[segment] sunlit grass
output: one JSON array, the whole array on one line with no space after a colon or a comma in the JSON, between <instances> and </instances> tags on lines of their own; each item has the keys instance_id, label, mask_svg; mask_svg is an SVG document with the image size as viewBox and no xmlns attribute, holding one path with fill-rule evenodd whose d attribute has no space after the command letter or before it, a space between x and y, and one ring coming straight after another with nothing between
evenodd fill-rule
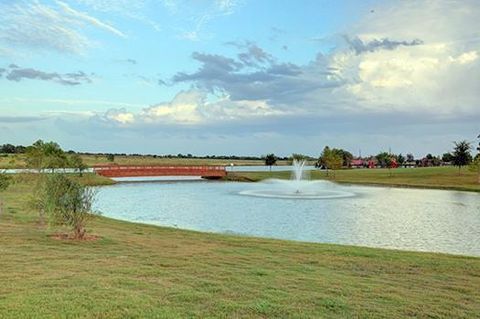
<instances>
[{"instance_id":1,"label":"sunlit grass","mask_svg":"<svg viewBox=\"0 0 480 319\"><path fill-rule=\"evenodd\" d=\"M39 224L37 213L27 206L35 176L20 180L4 193L6 212L0 218L0 318L72 318L77 317L118 318L186 318L190 317L209 318L262 318L269 317L312 318L474 318L480 313L480 258L408 252L335 245L314 244L210 234L122 222L102 217L95 218L88 228L90 234L101 235L101 240L86 242L53 240L48 235L59 230Z\"/></svg>"}]
</instances>

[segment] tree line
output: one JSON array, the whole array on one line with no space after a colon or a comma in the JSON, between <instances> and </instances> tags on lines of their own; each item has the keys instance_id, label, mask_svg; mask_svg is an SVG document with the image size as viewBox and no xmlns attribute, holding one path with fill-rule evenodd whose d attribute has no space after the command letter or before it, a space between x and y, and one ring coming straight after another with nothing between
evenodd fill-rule
<instances>
[{"instance_id":1,"label":"tree line","mask_svg":"<svg viewBox=\"0 0 480 319\"><path fill-rule=\"evenodd\" d=\"M471 170L478 171L479 175L479 184L480 182L480 141L476 149L478 152L474 158L471 153L472 148L472 143L464 141L453 142L454 146L451 152L444 153L441 157L428 154L421 159L417 159L410 153L405 156L401 154L393 154L389 152L382 152L374 156L370 156L366 158L356 158L363 163L363 167L377 166L390 169L400 166L439 166L443 164L453 165L459 168L459 174L462 167L469 165ZM346 150L339 148L332 148L325 146L315 163L316 167L325 169L333 171L343 168L349 168L354 158L353 154ZM265 165L270 166L275 165L278 158L272 152L264 157ZM300 154L293 154L288 158L291 160L295 159L306 160L316 160L309 156ZM477 138L480 139L480 134Z\"/></svg>"},{"instance_id":2,"label":"tree line","mask_svg":"<svg viewBox=\"0 0 480 319\"><path fill-rule=\"evenodd\" d=\"M255 160L260 161L264 160L265 156L256 156L234 155L195 155L190 153L186 154L179 153L177 154L166 154L162 155L156 154L125 153L97 152L78 152L73 150L69 150L64 152L69 155L76 154L80 155L99 156L104 156L108 158L114 158L117 156L136 156L140 157L142 156L156 158L165 158L172 159L176 158L185 159L208 159L231 160ZM15 145L7 143L7 144L0 145L0 154L25 154L28 150L28 146L19 145ZM278 160L288 160L290 157L279 157Z\"/></svg>"}]
</instances>

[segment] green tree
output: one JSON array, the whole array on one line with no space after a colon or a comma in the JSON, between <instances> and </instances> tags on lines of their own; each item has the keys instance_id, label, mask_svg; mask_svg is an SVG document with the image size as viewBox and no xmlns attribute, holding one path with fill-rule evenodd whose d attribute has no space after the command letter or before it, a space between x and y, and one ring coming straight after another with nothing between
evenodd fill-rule
<instances>
[{"instance_id":1,"label":"green tree","mask_svg":"<svg viewBox=\"0 0 480 319\"><path fill-rule=\"evenodd\" d=\"M12 154L15 153L15 149L16 149L14 145L10 144L3 144L0 148L0 153Z\"/></svg>"},{"instance_id":2,"label":"green tree","mask_svg":"<svg viewBox=\"0 0 480 319\"><path fill-rule=\"evenodd\" d=\"M477 150L479 153L480 155L480 140L478 144ZM480 139L480 135L479 134L477 138Z\"/></svg>"},{"instance_id":3,"label":"green tree","mask_svg":"<svg viewBox=\"0 0 480 319\"><path fill-rule=\"evenodd\" d=\"M84 186L62 174L50 174L44 177L43 182L41 183L36 202L38 208L45 212L51 225L63 225L71 228L73 232L73 238L78 239L83 239L85 235L86 231L85 227L88 220L94 216L92 210L92 205L95 199L96 192L91 188Z\"/></svg>"},{"instance_id":4,"label":"green tree","mask_svg":"<svg viewBox=\"0 0 480 319\"><path fill-rule=\"evenodd\" d=\"M70 156L68 160L69 161L69 165L73 168L78 172L80 177L83 175L83 171L87 169L88 168L86 164L85 164L79 154L74 154Z\"/></svg>"},{"instance_id":5,"label":"green tree","mask_svg":"<svg viewBox=\"0 0 480 319\"><path fill-rule=\"evenodd\" d=\"M344 160L342 156L338 153L334 151L331 152L325 156L325 161L327 169L328 169L332 170L334 179L336 176L336 170L341 169L343 165Z\"/></svg>"},{"instance_id":6,"label":"green tree","mask_svg":"<svg viewBox=\"0 0 480 319\"><path fill-rule=\"evenodd\" d=\"M467 165L472 161L472 157L470 153L471 145L470 143L464 140L458 142L454 142L454 149L452 154L453 158L453 164L459 168L459 173L460 175L461 168L466 165Z\"/></svg>"},{"instance_id":7,"label":"green tree","mask_svg":"<svg viewBox=\"0 0 480 319\"><path fill-rule=\"evenodd\" d=\"M46 169L51 169L53 173L54 169L62 168L66 168L68 160L64 152L58 144L54 142L43 142L42 140L38 140L26 149L26 161L28 166L39 170Z\"/></svg>"},{"instance_id":8,"label":"green tree","mask_svg":"<svg viewBox=\"0 0 480 319\"><path fill-rule=\"evenodd\" d=\"M386 152L383 152L376 155L376 158L378 162L382 168L387 168L388 170L389 176L393 176L392 175L391 167L392 169L394 162L392 155Z\"/></svg>"},{"instance_id":9,"label":"green tree","mask_svg":"<svg viewBox=\"0 0 480 319\"><path fill-rule=\"evenodd\" d=\"M349 152L343 149L332 148L332 152L342 157L342 166L349 167L352 159L353 159L353 155Z\"/></svg>"},{"instance_id":10,"label":"green tree","mask_svg":"<svg viewBox=\"0 0 480 319\"><path fill-rule=\"evenodd\" d=\"M480 141L477 148L477 150L478 152L470 166L470 170L476 172L477 172L477 181L480 185ZM480 139L480 135L476 138Z\"/></svg>"},{"instance_id":11,"label":"green tree","mask_svg":"<svg viewBox=\"0 0 480 319\"><path fill-rule=\"evenodd\" d=\"M386 152L383 152L376 155L376 158L378 162L382 168L390 168L392 163L391 155L390 154Z\"/></svg>"},{"instance_id":12,"label":"green tree","mask_svg":"<svg viewBox=\"0 0 480 319\"><path fill-rule=\"evenodd\" d=\"M406 159L401 153L397 155L397 162L399 165L403 165L405 163Z\"/></svg>"},{"instance_id":13,"label":"green tree","mask_svg":"<svg viewBox=\"0 0 480 319\"><path fill-rule=\"evenodd\" d=\"M449 153L444 153L442 156L442 161L446 163L454 161L453 160L453 156L452 154L448 152Z\"/></svg>"},{"instance_id":14,"label":"green tree","mask_svg":"<svg viewBox=\"0 0 480 319\"><path fill-rule=\"evenodd\" d=\"M271 170L272 165L276 165L275 164L277 160L277 158L273 153L265 156L265 165L270 167L270 172Z\"/></svg>"},{"instance_id":15,"label":"green tree","mask_svg":"<svg viewBox=\"0 0 480 319\"><path fill-rule=\"evenodd\" d=\"M329 173L329 170L332 170L334 179L335 177L335 171L342 168L342 167L344 160L342 152L341 152L337 149L330 149L329 146L325 146L320 157L318 161L320 165L318 166L323 166L327 168L327 177Z\"/></svg>"},{"instance_id":16,"label":"green tree","mask_svg":"<svg viewBox=\"0 0 480 319\"><path fill-rule=\"evenodd\" d=\"M107 160L111 162L114 162L115 158L114 154L107 154L106 157Z\"/></svg>"},{"instance_id":17,"label":"green tree","mask_svg":"<svg viewBox=\"0 0 480 319\"><path fill-rule=\"evenodd\" d=\"M477 173L477 181L480 185L480 157L478 154L475 158L474 162L473 160L469 167L470 170Z\"/></svg>"},{"instance_id":18,"label":"green tree","mask_svg":"<svg viewBox=\"0 0 480 319\"><path fill-rule=\"evenodd\" d=\"M7 189L9 186L11 182L11 177L6 174L2 173L0 173L0 192L1 192ZM3 209L3 202L1 198L0 199L0 216L2 215Z\"/></svg>"}]
</instances>

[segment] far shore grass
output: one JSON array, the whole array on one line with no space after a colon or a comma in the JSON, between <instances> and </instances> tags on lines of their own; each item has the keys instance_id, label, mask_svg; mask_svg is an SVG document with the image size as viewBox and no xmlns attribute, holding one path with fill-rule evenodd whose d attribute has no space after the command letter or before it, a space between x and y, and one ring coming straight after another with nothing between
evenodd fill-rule
<instances>
[{"instance_id":1,"label":"far shore grass","mask_svg":"<svg viewBox=\"0 0 480 319\"><path fill-rule=\"evenodd\" d=\"M477 173L469 171L465 166L459 173L459 169L455 167L430 167L426 168L400 168L388 170L389 169L346 169L330 172L315 170L308 172L310 179L323 179L341 183L378 185L385 186L410 187L424 188L443 189L480 192L480 186ZM280 172L236 172L230 173L226 180L239 181L258 181L270 178L290 179L292 172L284 171Z\"/></svg>"},{"instance_id":2,"label":"far shore grass","mask_svg":"<svg viewBox=\"0 0 480 319\"><path fill-rule=\"evenodd\" d=\"M421 253L324 244L315 244L204 233L130 223L97 216L88 227L89 234L101 236L95 241L56 240L50 235L66 230L47 226L39 221L38 213L30 208L28 202L36 178L34 174L14 176L15 182L7 191L0 194L5 201L0 223L0 318L394 318L479 318L480 307L480 258L429 253ZM87 175L80 180L84 183L97 184L105 182L100 178Z\"/></svg>"},{"instance_id":3,"label":"far shore grass","mask_svg":"<svg viewBox=\"0 0 480 319\"><path fill-rule=\"evenodd\" d=\"M246 165L250 166L255 165L265 165L264 161L260 160L238 160L216 159L177 158L165 158L142 155L136 156L114 156L114 162L108 161L105 155L80 155L85 164L90 167L94 165L105 164L134 165L212 165L227 166L231 164L237 165ZM0 157L0 169L26 168L25 155L23 154L3 154ZM289 165L289 161L278 161L277 165Z\"/></svg>"}]
</instances>

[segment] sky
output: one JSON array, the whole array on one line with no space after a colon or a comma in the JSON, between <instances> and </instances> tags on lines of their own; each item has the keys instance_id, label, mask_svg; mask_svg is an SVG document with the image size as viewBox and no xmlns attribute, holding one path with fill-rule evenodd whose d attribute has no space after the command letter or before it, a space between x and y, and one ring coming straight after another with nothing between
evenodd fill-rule
<instances>
[{"instance_id":1,"label":"sky","mask_svg":"<svg viewBox=\"0 0 480 319\"><path fill-rule=\"evenodd\" d=\"M325 145L347 149L355 155L375 154L384 151L422 156L428 153L439 154L451 150L453 140L475 141L480 129L480 2L465 0L386 1L266 0L62 0L0 0L0 144L8 143L28 145L38 139L57 141L64 148L78 151L159 154L191 153L198 155L259 155L273 153L284 156L294 153L318 156Z\"/></svg>"}]
</instances>

